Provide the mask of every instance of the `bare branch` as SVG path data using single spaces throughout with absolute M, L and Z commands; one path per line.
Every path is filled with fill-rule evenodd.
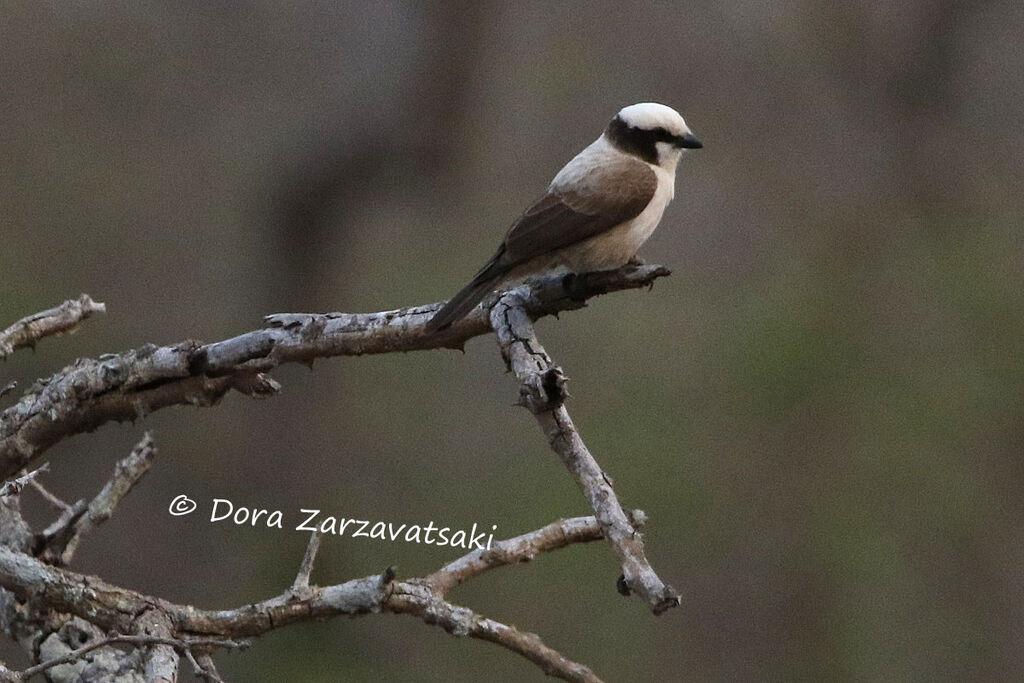
M 275 598 L 228 610 L 200 610 L 188 605 L 178 605 L 44 563 L 28 555 L 0 546 L 0 586 L 23 598 L 29 597 L 51 609 L 74 614 L 100 627 L 122 633 L 138 631 L 137 616 L 156 612 L 166 618 L 175 641 L 153 639 L 142 644 L 177 644 L 176 649 L 224 645 L 241 637 L 256 636 L 290 624 L 342 615 L 359 615 L 384 611 L 414 615 L 457 636 L 469 636 L 498 644 L 529 659 L 549 674 L 569 681 L 599 682 L 598 678 L 585 666 L 572 661 L 547 646 L 537 636 L 487 618 L 444 600 L 444 590 L 491 568 L 531 559 L 536 553 L 600 538 L 604 530 L 593 516 L 560 521 L 514 538 L 497 542 L 490 554 L 470 553 L 423 579 L 396 581 L 393 567 L 380 574 L 325 587 L 309 587 L 299 597 L 290 590 Z M 111 642 L 133 642 L 127 636 Z
M 285 363 L 311 363 L 317 358 L 442 348 L 460 348 L 470 338 L 491 332 L 488 310 L 498 298 L 493 294 L 483 305 L 445 331 L 429 336 L 423 328 L 441 303 L 370 314 L 281 314 L 266 317 L 266 327 L 220 342 L 205 345 L 192 341 L 161 347 L 149 345 L 125 353 L 80 360 L 46 380 L 35 383 L 18 402 L 0 413 L 0 476 L 10 476 L 60 440 L 112 421 L 132 420 L 171 405 L 211 406 L 232 389 L 256 398 L 275 394 L 280 385 L 262 373 Z M 630 265 L 618 270 L 578 278 L 573 287 L 566 287 L 562 276 L 552 275 L 534 281 L 522 296 L 523 309 L 534 318 L 582 307 L 587 298 L 613 291 L 648 286 L 654 279 L 670 274 L 664 267 Z
M 68 300 L 56 307 L 21 319 L 0 333 L 0 360 L 4 360 L 17 349 L 34 346 L 43 337 L 65 334 L 74 332 L 80 322 L 97 312 L 105 312 L 105 304 L 95 302 L 86 294 L 82 294 L 78 299 Z
M 58 524 L 52 526 L 45 532 L 37 553 L 45 560 L 65 565 L 69 564 L 83 535 L 108 520 L 121 500 L 135 485 L 149 469 L 157 452 L 150 432 L 146 432 L 129 455 L 118 462 L 112 477 L 87 507 L 73 506 L 62 514 Z
M 178 679 L 179 655 L 174 646 L 169 643 L 155 643 L 149 649 L 146 656 L 144 671 L 147 682 L 158 683 L 175 683 Z M 186 653 L 191 657 L 190 650 L 186 649 Z
M 608 537 L 623 569 L 621 587 L 641 593 L 658 613 L 678 603 L 678 594 L 662 583 L 647 562 L 637 529 L 645 522 L 643 512 L 624 513 L 607 478 L 587 450 L 565 410 L 566 379 L 534 337 L 532 319 L 584 306 L 588 298 L 612 291 L 642 287 L 669 273 L 663 267 L 632 264 L 616 271 L 578 276 L 545 276 L 509 292 L 493 294 L 472 313 L 441 333 L 427 334 L 423 328 L 441 304 L 368 314 L 280 314 L 266 317 L 266 327 L 214 344 L 186 341 L 173 346 L 147 346 L 76 363 L 33 385 L 15 405 L 0 413 L 0 474 L 12 475 L 60 440 L 112 421 L 132 420 L 171 405 L 211 406 L 232 390 L 257 398 L 275 394 L 281 387 L 264 373 L 284 363 L 312 363 L 315 358 L 441 348 L 460 348 L 469 339 L 495 330 L 505 359 L 521 384 L 521 404 L 532 410 L 554 449 L 582 487 L 597 516 L 563 520 L 461 557 L 425 578 L 397 582 L 393 566 L 383 573 L 321 588 L 309 585 L 320 536 L 313 534 L 294 583 L 282 595 L 234 609 L 210 611 L 168 602 L 50 565 L 18 549 L 29 547 L 27 542 L 0 547 L 0 585 L 26 604 L 26 620 L 65 612 L 87 622 L 87 627 L 117 633 L 107 644 L 146 637 L 145 667 L 148 680 L 173 681 L 183 655 L 202 677 L 220 681 L 208 650 L 238 637 L 255 636 L 300 621 L 386 611 L 414 615 L 451 633 L 494 642 L 529 659 L 550 675 L 572 681 L 599 681 L 592 671 L 546 646 L 539 637 L 445 601 L 452 587 L 496 567 L 531 560 L 537 553 Z M 65 505 L 60 518 L 36 538 L 35 552 L 44 560 L 62 565 L 70 559 L 82 535 L 109 517 L 121 499 L 148 469 L 154 450 L 148 433 L 129 457 L 120 462 L 111 480 L 90 504 Z M 52 667 L 79 651 L 53 651 Z
M 441 596 L 446 595 L 449 590 L 486 571 L 497 567 L 532 561 L 538 553 L 559 549 L 574 543 L 583 543 L 604 539 L 604 530 L 593 515 L 561 520 L 552 523 L 540 529 L 512 538 L 493 543 L 490 549 L 474 551 L 452 562 L 424 579 Z M 639 527 L 647 520 L 642 510 L 633 510 L 629 514 L 634 526 Z
M 35 675 L 60 664 L 72 663 L 80 659 L 85 655 L 94 650 L 116 644 L 127 644 L 139 647 L 150 646 L 160 646 L 169 647 L 177 651 L 188 651 L 195 647 L 204 648 L 222 648 L 239 649 L 244 648 L 248 644 L 220 639 L 195 639 L 187 640 L 147 635 L 114 635 L 109 637 L 93 641 L 64 655 L 33 666 L 20 673 L 15 673 L 15 681 L 27 680 Z
M 67 503 L 51 492 L 46 488 L 37 480 L 33 479 L 30 483 L 34 490 L 55 509 L 62 512 L 65 511 L 71 507 L 71 505 Z
M 33 542 L 32 551 L 34 556 L 40 556 L 47 561 L 52 561 L 51 553 L 47 552 L 48 548 L 55 546 L 63 547 L 69 537 L 74 524 L 79 521 L 88 509 L 88 504 L 83 500 L 79 500 L 65 508 L 53 522 L 41 532 L 37 533 Z
M 520 383 L 520 403 L 533 412 L 550 445 L 579 484 L 613 548 L 622 568 L 620 591 L 625 595 L 634 590 L 645 599 L 656 615 L 680 603 L 680 595 L 672 588 L 664 584 L 647 562 L 640 535 L 633 526 L 618 501 L 609 479 L 588 450 L 563 404 L 567 396 L 564 373 L 553 362 L 537 339 L 526 304 L 529 292 L 522 288 L 517 288 L 503 294 L 491 312 L 491 320 L 504 358 Z
M 33 482 L 36 477 L 41 473 L 47 471 L 49 467 L 49 463 L 44 463 L 42 466 L 17 478 L 6 481 L 0 488 L 0 498 L 11 496 L 19 495 L 25 486 Z
M 310 588 L 310 578 L 313 567 L 320 543 L 320 535 L 318 531 L 313 531 L 308 544 L 299 570 L 291 588 L 293 593 L 300 596 Z
M 146 654 L 144 666 L 145 677 L 148 683 L 176 683 L 178 677 L 179 651 L 183 649 L 188 652 L 191 648 L 182 644 L 174 645 L 172 624 L 167 616 L 159 610 L 149 610 L 136 620 L 136 626 L 137 634 L 146 637 L 153 637 L 160 638 L 162 642 L 155 642 L 151 644 Z
M 192 660 L 191 650 L 187 650 L 186 653 L 188 655 L 197 675 L 213 683 L 225 683 L 219 674 L 212 657 L 209 653 L 202 654 Z
M 401 583 L 396 586 L 395 592 L 387 604 L 387 610 L 421 617 L 427 624 L 436 624 L 452 635 L 473 637 L 500 645 L 530 660 L 543 670 L 545 674 L 569 681 L 585 683 L 601 683 L 601 681 L 588 667 L 570 660 L 544 644 L 536 634 L 520 631 L 513 627 L 479 615 L 469 609 L 446 602 L 427 587 L 421 584 Z

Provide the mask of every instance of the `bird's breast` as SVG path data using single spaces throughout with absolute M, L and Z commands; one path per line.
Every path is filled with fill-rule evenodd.
M 666 207 L 672 198 L 672 183 L 663 183 L 659 176 L 659 184 L 654 196 L 644 210 L 637 216 L 595 236 L 561 250 L 552 256 L 548 267 L 563 267 L 574 272 L 587 272 L 616 269 L 624 265 L 634 257 L 640 247 L 653 233 L 660 221 Z

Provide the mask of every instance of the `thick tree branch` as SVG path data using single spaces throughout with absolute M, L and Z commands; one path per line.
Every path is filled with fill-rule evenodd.
M 503 356 L 520 384 L 520 403 L 532 411 L 552 447 L 575 478 L 603 527 L 622 568 L 623 575 L 619 583 L 620 592 L 627 595 L 632 591 L 639 593 L 657 615 L 680 603 L 680 595 L 672 588 L 664 584 L 648 563 L 640 536 L 617 500 L 610 478 L 604 473 L 585 445 L 563 404 L 567 396 L 564 373 L 553 362 L 537 339 L 526 303 L 529 293 L 524 288 L 516 288 L 503 294 L 491 311 L 491 319 Z
M 662 583 L 647 562 L 637 529 L 645 522 L 642 511 L 623 512 L 610 483 L 587 450 L 564 408 L 566 379 L 534 337 L 533 319 L 584 306 L 587 298 L 613 291 L 646 286 L 669 271 L 658 266 L 630 265 L 616 271 L 578 276 L 548 275 L 506 293 L 494 293 L 477 309 L 445 331 L 428 335 L 423 328 L 441 304 L 368 314 L 286 314 L 267 316 L 264 328 L 211 344 L 187 341 L 171 346 L 147 346 L 76 363 L 33 385 L 15 405 L 0 413 L 0 476 L 10 477 L 58 441 L 112 421 L 132 420 L 171 405 L 211 406 L 232 389 L 257 398 L 275 394 L 281 387 L 265 373 L 283 363 L 311 364 L 316 358 L 439 348 L 460 348 L 468 339 L 495 330 L 505 359 L 521 384 L 521 403 L 534 413 L 556 451 L 584 491 L 597 516 L 564 520 L 462 557 L 424 578 L 395 581 L 395 570 L 322 588 L 309 585 L 319 539 L 314 534 L 293 585 L 280 596 L 234 609 L 211 611 L 168 602 L 60 568 L 70 559 L 82 535 L 106 519 L 148 468 L 154 452 L 148 433 L 89 506 L 83 501 L 62 508 L 61 517 L 31 543 L 27 526 L 0 544 L 0 588 L 7 607 L 17 606 L 12 617 L 26 634 L 47 633 L 47 649 L 34 650 L 39 658 L 49 656 L 49 676 L 69 677 L 88 668 L 76 657 L 75 627 L 96 642 L 109 632 L 121 639 L 97 644 L 89 665 L 99 672 L 119 669 L 128 658 L 143 664 L 147 680 L 176 681 L 180 658 L 185 657 L 202 677 L 219 681 L 208 647 L 192 652 L 197 641 L 226 644 L 239 637 L 255 636 L 298 621 L 385 611 L 413 615 L 454 635 L 474 637 L 498 644 L 532 661 L 546 673 L 569 681 L 599 681 L 589 669 L 546 646 L 538 637 L 446 601 L 450 589 L 495 567 L 532 560 L 537 553 L 608 537 L 623 569 L 620 590 L 640 592 L 657 614 L 679 602 L 678 594 Z M 76 310 L 63 310 L 74 302 L 22 321 L 3 333 L 11 350 L 31 344 L 43 336 L 72 330 L 77 321 L 103 306 L 84 296 Z M 146 648 L 126 653 L 109 645 L 132 638 Z M 2 510 L 18 522 L 17 496 L 7 496 Z M 7 487 L 20 490 L 33 474 Z
M 107 422 L 131 420 L 172 405 L 211 406 L 232 389 L 257 398 L 275 394 L 280 385 L 262 373 L 284 363 L 311 363 L 317 358 L 442 348 L 460 348 L 468 339 L 490 332 L 489 309 L 498 297 L 494 295 L 481 307 L 443 332 L 429 336 L 422 328 L 441 304 L 366 314 L 287 314 L 267 316 L 267 327 L 208 345 L 193 341 L 160 347 L 149 345 L 128 352 L 81 360 L 31 387 L 19 401 L 0 414 L 0 477 L 9 477 L 53 445 L 68 436 L 92 430 Z M 565 286 L 565 278 L 554 274 L 534 281 L 521 297 L 523 308 L 533 319 L 584 306 L 587 298 L 609 292 L 646 286 L 670 272 L 663 267 L 630 265 L 618 270 L 573 279 L 573 287 Z
M 4 360 L 15 351 L 21 348 L 32 347 L 41 339 L 45 337 L 71 333 L 75 331 L 79 322 L 97 312 L 105 312 L 105 304 L 95 302 L 86 294 L 82 294 L 78 299 L 68 300 L 56 307 L 23 318 L 0 333 L 0 360 Z
M 359 615 L 383 611 L 416 616 L 457 636 L 467 636 L 496 643 L 529 659 L 549 674 L 569 681 L 600 682 L 587 667 L 572 661 L 542 643 L 539 637 L 477 614 L 445 600 L 444 591 L 489 569 L 532 559 L 537 553 L 562 548 L 572 543 L 598 540 L 605 531 L 594 516 L 559 521 L 521 536 L 497 542 L 490 551 L 472 552 L 423 579 L 396 581 L 391 567 L 384 573 L 325 587 L 309 587 L 298 596 L 291 588 L 275 598 L 229 610 L 200 610 L 188 605 L 179 605 L 114 585 L 103 580 L 48 565 L 28 555 L 0 546 L 0 585 L 19 598 L 47 609 L 73 614 L 105 630 L 155 639 L 144 644 L 164 645 L 180 653 L 182 644 L 192 647 L 199 643 L 228 645 L 238 638 L 257 636 L 289 624 L 342 615 Z M 312 560 L 304 559 L 299 573 L 305 573 Z M 635 511 L 634 518 L 642 519 L 642 512 Z M 126 636 L 118 642 L 132 642 Z
M 179 649 L 173 639 L 173 629 L 169 617 L 158 610 L 150 610 L 137 619 L 135 625 L 138 636 L 160 639 L 150 644 L 146 653 L 144 670 L 147 683 L 176 683 L 178 677 L 179 655 Z

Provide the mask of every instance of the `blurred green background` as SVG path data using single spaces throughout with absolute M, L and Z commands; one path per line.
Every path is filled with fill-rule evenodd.
M 452 593 L 453 601 L 533 632 L 609 681 L 714 680 L 1006 680 L 1024 677 L 1024 404 L 1024 250 L 1019 223 L 1024 203 L 1024 6 L 1019 0 L 840 3 L 411 3 L 7 2 L 1 11 L 0 326 L 86 291 L 109 308 L 72 338 L 51 340 L 0 365 L 2 383 L 47 375 L 76 357 L 189 338 L 216 340 L 254 328 L 268 312 L 385 309 L 447 298 L 488 258 L 509 223 L 624 104 L 653 99 L 678 108 L 706 146 L 680 164 L 675 202 L 640 255 L 675 270 L 650 292 L 619 293 L 539 326 L 540 338 L 572 379 L 570 411 L 625 504 L 649 512 L 648 555 L 663 578 L 683 592 L 683 606 L 657 618 L 613 589 L 619 570 L 604 544 L 579 546 L 492 573 Z M 214 409 L 175 409 L 66 441 L 47 454 L 50 487 L 67 499 L 92 496 L 145 429 L 152 429 L 161 452 L 153 470 L 112 520 L 85 541 L 73 567 L 138 590 L 209 608 L 233 607 L 277 594 L 292 580 L 307 540 L 305 534 L 170 517 L 166 507 L 176 494 L 291 512 L 317 506 L 341 516 L 393 522 L 496 525 L 504 537 L 589 510 L 527 412 L 519 409 L 492 337 L 457 351 L 340 359 L 274 371 L 284 392 L 262 403 L 231 395 Z M 231 681 L 539 681 L 533 665 L 493 645 L 453 638 L 412 618 L 384 615 L 303 625 L 260 638 L 248 653 L 218 656 L 221 672 Z M 313 579 L 322 585 L 398 567 L 403 578 L 425 574 L 458 555 L 447 548 L 328 537 Z M 51 514 L 27 493 L 30 518 L 41 525 Z M 1 654 L 16 666 L 25 658 L 10 645 Z

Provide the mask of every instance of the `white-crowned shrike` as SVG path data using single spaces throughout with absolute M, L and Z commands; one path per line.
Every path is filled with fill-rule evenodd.
M 577 273 L 616 269 L 633 259 L 638 249 L 654 231 L 673 196 L 676 166 L 684 151 L 703 147 L 677 111 L 660 103 L 640 103 L 623 108 L 611 121 L 601 136 L 560 169 L 544 196 L 536 202 L 511 226 L 498 250 L 470 282 L 433 316 L 427 325 L 427 332 L 442 330 L 469 313 L 480 300 L 503 283 L 561 267 Z

